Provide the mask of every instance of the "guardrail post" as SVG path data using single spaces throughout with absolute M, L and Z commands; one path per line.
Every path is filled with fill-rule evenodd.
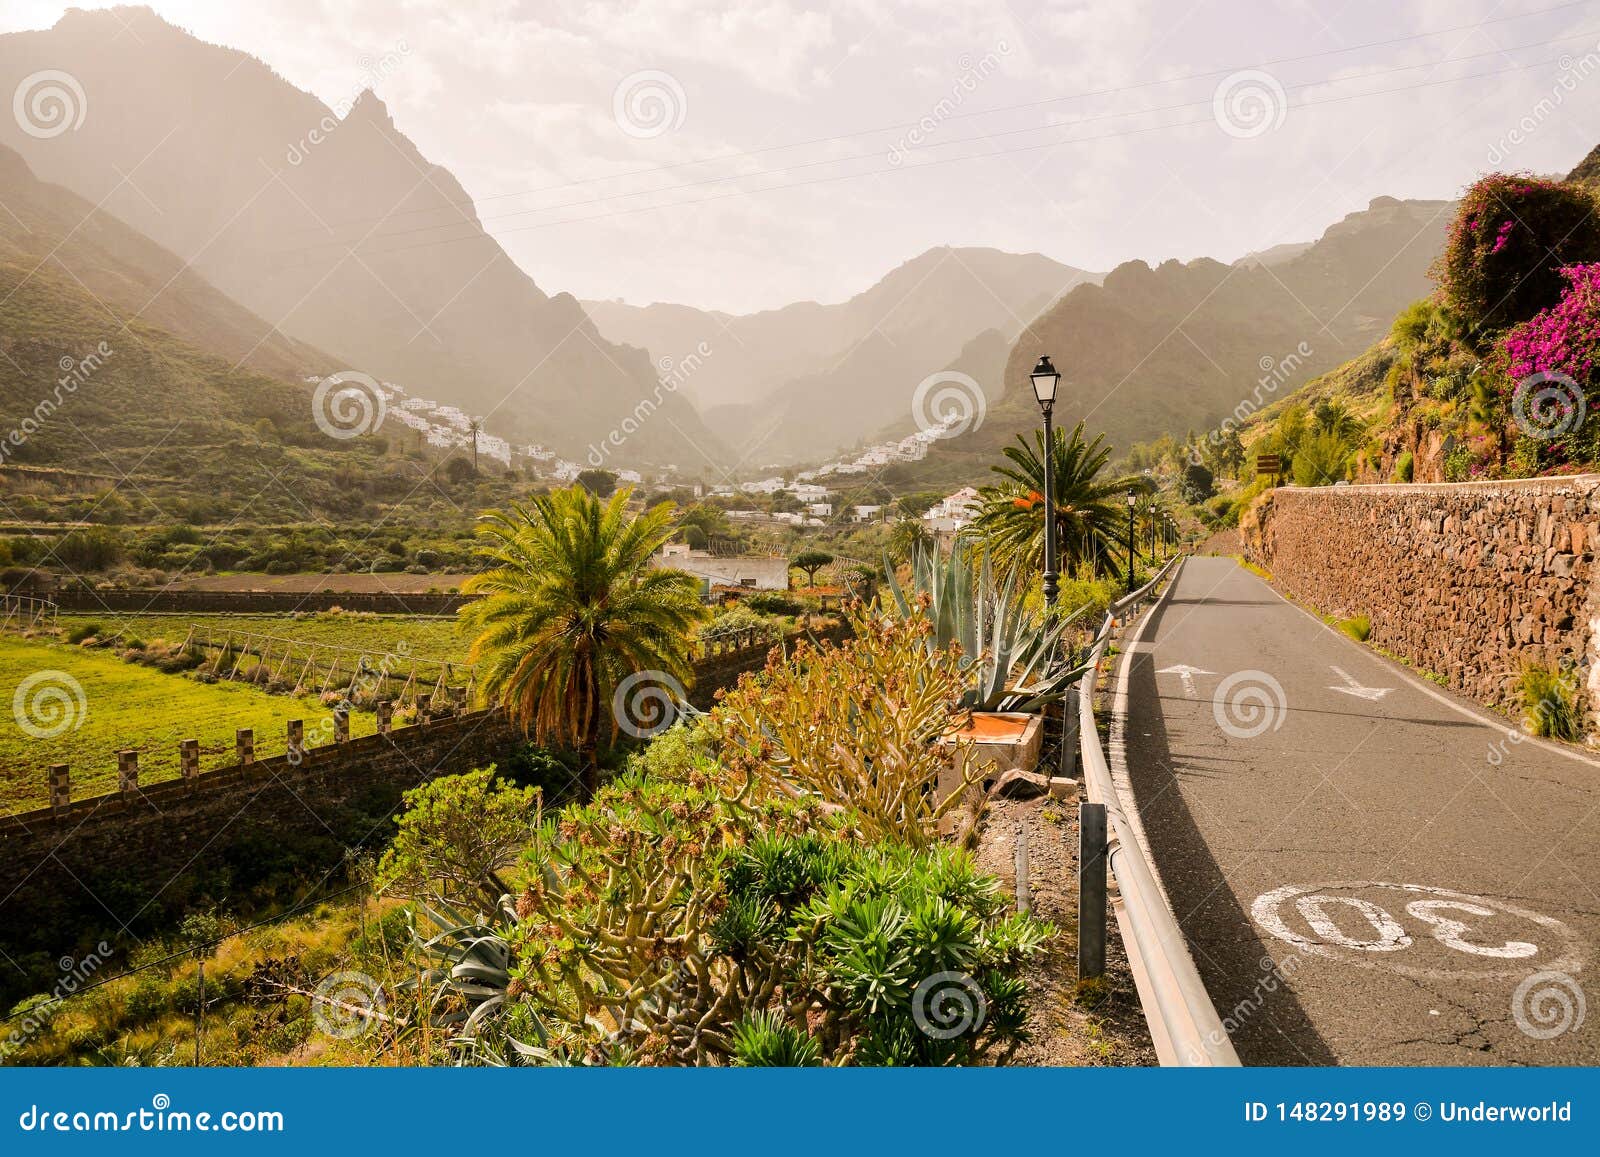
M 192 788 L 199 773 L 199 756 L 198 739 L 191 738 L 182 740 L 180 744 L 180 774 L 185 785 Z
M 1107 816 L 1105 805 L 1083 801 L 1079 807 L 1080 846 L 1079 853 L 1079 899 L 1077 959 L 1079 981 L 1104 975 L 1105 964 L 1107 905 Z
M 1078 772 L 1079 740 L 1079 714 L 1078 703 L 1079 689 L 1076 684 L 1068 688 L 1062 699 L 1063 718 L 1060 755 L 1057 776 L 1076 779 Z
M 49 794 L 51 808 L 58 813 L 66 810 L 70 805 L 70 783 L 69 764 L 52 764 L 49 769 Z
M 138 786 L 138 752 L 129 748 L 117 752 L 118 789 L 121 793 L 126 794 L 136 791 Z

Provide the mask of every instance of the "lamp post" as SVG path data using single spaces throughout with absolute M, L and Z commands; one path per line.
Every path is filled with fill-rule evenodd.
M 1030 375 L 1036 399 L 1042 412 L 1044 424 L 1044 453 L 1043 457 L 1045 524 L 1043 571 L 1043 593 L 1047 608 L 1053 608 L 1057 600 L 1058 576 L 1056 569 L 1056 554 L 1052 452 L 1053 448 L 1052 411 L 1060 376 L 1053 366 L 1048 355 L 1043 355 Z
M 1127 494 L 1126 499 L 1128 511 L 1128 548 L 1129 554 L 1127 584 L 1127 593 L 1132 593 L 1135 588 L 1135 566 L 1136 558 L 1135 527 L 1135 515 L 1138 498 L 1134 490 L 1130 489 Z

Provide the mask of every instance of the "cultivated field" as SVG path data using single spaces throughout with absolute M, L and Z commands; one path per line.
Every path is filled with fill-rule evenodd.
M 375 656 L 402 653 L 415 657 L 459 663 L 466 661 L 470 640 L 452 617 L 379 615 L 341 612 L 335 613 L 256 615 L 180 613 L 176 614 L 62 614 L 58 620 L 64 634 L 82 627 L 98 625 L 100 638 L 139 639 L 147 643 L 159 638 L 181 644 L 192 627 L 197 635 L 211 640 L 225 639 L 229 633 L 249 633 L 311 644 L 347 648 Z
M 286 751 L 286 723 L 291 719 L 304 719 L 308 746 L 331 740 L 332 711 L 311 697 L 291 698 L 228 682 L 206 683 L 124 661 L 112 653 L 64 644 L 0 636 L 0 695 L 9 711 L 0 711 L 0 806 L 11 812 L 42 806 L 47 802 L 47 767 L 54 762 L 70 764 L 74 798 L 116 789 L 116 752 L 125 748 L 139 751 L 141 783 L 177 777 L 181 739 L 199 739 L 202 771 L 233 762 L 236 728 L 254 728 L 258 759 Z M 370 712 L 355 712 L 350 718 L 352 736 L 372 734 L 376 722 Z

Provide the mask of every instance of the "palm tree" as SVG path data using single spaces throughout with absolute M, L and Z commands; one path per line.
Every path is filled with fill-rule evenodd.
M 1086 443 L 1082 421 L 1069 433 L 1055 428 L 1051 453 L 1053 498 L 1060 571 L 1069 574 L 1088 561 L 1099 571 L 1108 569 L 1117 544 L 1125 528 L 1124 494 L 1131 488 L 1146 489 L 1143 480 L 1135 477 L 1101 478 L 1111 452 L 1100 434 Z M 1000 569 L 1033 573 L 1042 569 L 1044 534 L 1044 434 L 1036 429 L 1031 441 L 1018 434 L 1017 444 L 1002 451 L 1012 464 L 991 468 L 1005 481 L 979 489 L 984 506 L 971 528 L 980 544 Z
M 1312 422 L 1315 433 L 1331 434 L 1347 444 L 1353 445 L 1360 441 L 1364 431 L 1363 423 L 1342 403 L 1329 399 L 1324 399 L 1317 402 L 1313 410 Z
M 889 555 L 896 561 L 910 561 L 918 550 L 928 548 L 933 542 L 933 536 L 921 518 L 913 517 L 903 517 L 891 528 L 889 540 Z
M 513 721 L 540 743 L 555 742 L 577 748 L 582 763 L 585 789 L 591 795 L 598 785 L 598 750 L 607 712 L 620 682 L 629 675 L 645 671 L 669 687 L 681 688 L 691 675 L 688 642 L 691 628 L 704 614 L 696 578 L 682 571 L 652 568 L 649 559 L 674 533 L 673 503 L 663 503 L 637 516 L 628 514 L 629 488 L 603 500 L 575 485 L 481 517 L 480 532 L 488 542 L 480 551 L 492 568 L 467 580 L 462 589 L 486 596 L 462 610 L 463 621 L 479 632 L 470 651 L 484 695 L 504 706 Z M 612 716 L 609 731 L 614 739 L 622 721 Z

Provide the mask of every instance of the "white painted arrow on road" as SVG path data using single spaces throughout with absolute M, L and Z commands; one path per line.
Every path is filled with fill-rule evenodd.
M 1186 696 L 1191 699 L 1196 698 L 1196 689 L 1193 676 L 1200 675 L 1211 675 L 1213 672 L 1188 665 L 1178 665 L 1158 670 L 1158 674 L 1172 673 L 1178 675 L 1182 683 Z
M 1361 685 L 1351 676 L 1340 667 L 1334 666 L 1330 668 L 1344 681 L 1344 686 L 1330 685 L 1330 689 L 1371 701 L 1379 700 L 1394 689 L 1389 687 L 1369 687 Z

